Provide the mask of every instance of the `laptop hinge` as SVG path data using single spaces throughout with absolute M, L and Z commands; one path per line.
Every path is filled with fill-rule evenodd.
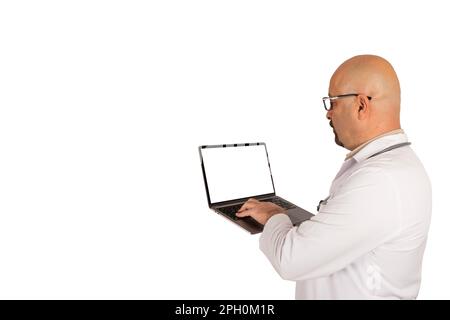
M 234 205 L 238 204 L 243 203 L 249 199 L 249 198 L 239 198 L 241 199 L 237 199 L 226 201 L 215 203 L 210 206 L 212 208 L 217 208 L 227 206 Z M 252 198 L 254 198 L 260 200 L 264 199 L 268 199 L 276 196 L 275 193 L 269 193 L 271 194 L 267 194 L 249 197 Z

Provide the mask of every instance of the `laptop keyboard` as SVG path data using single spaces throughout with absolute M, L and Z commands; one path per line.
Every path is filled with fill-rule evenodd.
M 216 209 L 218 210 L 234 220 L 242 219 L 238 217 L 234 214 L 242 207 L 242 204 L 237 204 L 239 205 L 235 205 L 219 208 Z M 272 202 L 285 209 L 288 209 L 295 208 L 295 206 L 279 198 L 274 198 L 270 199 L 260 200 L 263 202 Z
M 285 209 L 291 209 L 296 207 L 296 206 L 282 199 L 278 198 L 272 198 L 274 199 L 264 200 L 262 201 L 268 202 L 272 202 Z

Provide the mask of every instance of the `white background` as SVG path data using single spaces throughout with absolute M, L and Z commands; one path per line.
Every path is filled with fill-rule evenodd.
M 197 145 L 265 141 L 268 145 L 277 193 L 311 211 L 324 196 L 347 151 L 336 146 L 320 98 L 327 94 L 329 77 L 343 60 L 358 54 L 369 53 L 385 56 L 396 68 L 402 85 L 402 125 L 427 169 L 433 184 L 433 217 L 423 267 L 421 299 L 450 298 L 448 287 L 450 283 L 448 192 L 449 173 L 448 132 L 448 77 L 450 69 L 448 1 L 226 1 L 1 1 L 0 14 L 0 298 L 59 298 L 192 299 L 203 298 L 294 299 L 294 283 L 281 280 L 258 248 L 258 236 L 251 236 L 207 209 Z

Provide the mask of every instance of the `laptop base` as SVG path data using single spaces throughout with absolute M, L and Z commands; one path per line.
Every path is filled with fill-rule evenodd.
M 228 220 L 239 226 L 251 234 L 257 234 L 262 232 L 265 226 L 259 223 L 251 217 L 237 218 L 233 218 L 226 214 L 220 211 L 220 207 L 212 207 L 211 209 Z M 309 212 L 293 204 L 292 203 L 292 207 L 286 210 L 285 212 L 291 220 L 293 226 L 298 226 L 304 221 L 309 220 L 314 215 Z M 259 199 L 263 201 L 267 201 L 276 202 L 274 200 L 281 200 L 291 204 L 291 203 L 278 196 L 274 196 L 276 197 L 265 199 Z

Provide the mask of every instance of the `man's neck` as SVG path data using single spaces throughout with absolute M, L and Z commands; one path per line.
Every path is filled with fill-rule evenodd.
M 400 124 L 393 124 L 388 126 L 386 125 L 381 128 L 380 127 L 367 134 L 361 136 L 358 142 L 357 141 L 353 147 L 348 149 L 352 151 L 367 143 L 387 134 L 396 130 L 401 130 L 401 128 Z
M 346 160 L 352 157 L 358 152 L 365 147 L 365 146 L 373 141 L 385 136 L 401 133 L 405 133 L 404 132 L 401 128 L 395 128 L 397 129 L 392 129 L 388 131 L 386 131 L 380 132 L 368 139 L 355 148 L 351 150 L 351 152 L 346 155 Z

